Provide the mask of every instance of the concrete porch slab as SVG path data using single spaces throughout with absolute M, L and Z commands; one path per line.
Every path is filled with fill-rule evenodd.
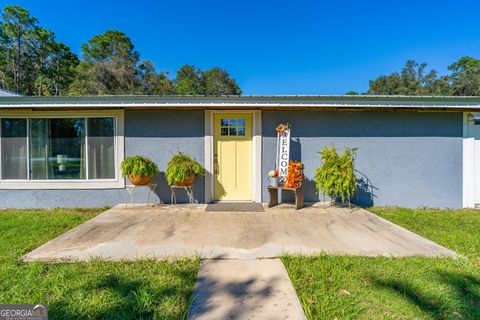
M 456 256 L 454 252 L 379 217 L 363 209 L 353 209 L 330 207 L 324 208 L 320 203 L 297 211 L 290 205 L 283 205 L 268 209 L 263 213 L 249 212 L 205 212 L 205 205 L 168 205 L 157 207 L 136 206 L 135 210 L 119 205 L 78 226 L 43 245 L 24 256 L 24 260 L 33 261 L 88 260 L 92 258 L 100 258 L 112 260 L 197 256 L 204 258 L 252 259 L 277 257 L 283 253 L 314 254 L 320 253 L 377 256 L 408 256 L 412 255 L 435 256 Z

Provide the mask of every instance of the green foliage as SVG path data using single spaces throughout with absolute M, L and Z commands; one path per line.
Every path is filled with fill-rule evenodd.
M 449 67 L 452 72 L 452 89 L 454 95 L 463 96 L 480 96 L 480 59 L 476 59 L 471 57 L 463 57 Z
M 69 85 L 72 81 L 75 68 L 79 61 L 76 55 L 71 52 L 70 48 L 61 43 L 56 41 L 54 33 L 40 26 L 37 19 L 30 15 L 29 11 L 19 6 L 5 6 L 0 17 L 0 71 L 0 87 L 27 95 L 57 95 L 66 94 Z
M 151 61 L 147 60 L 142 60 L 139 64 L 137 77 L 139 82 L 139 92 L 143 94 L 150 95 L 162 95 L 175 94 L 175 88 L 173 80 L 168 78 L 168 73 L 164 72 L 157 73 L 155 67 Z
M 394 72 L 388 75 L 383 75 L 369 82 L 369 87 L 368 94 L 385 95 L 411 95 L 415 96 L 422 95 L 429 95 L 433 96 L 442 95 L 469 96 L 475 96 L 480 95 L 480 60 L 472 57 L 463 57 L 448 67 L 452 74 L 440 76 L 435 70 L 425 71 L 427 64 L 423 63 L 420 64 L 412 60 L 407 61 L 401 72 Z
M 66 95 L 68 92 L 68 88 L 75 78 L 76 72 L 76 68 L 79 64 L 79 60 L 76 54 L 72 53 L 70 47 L 60 42 L 54 42 L 52 46 L 52 50 L 49 58 L 46 63 L 47 68 L 45 74 L 46 78 L 50 81 L 51 84 L 48 88 L 52 95 Z
M 437 72 L 433 70 L 426 72 L 427 63 L 422 63 L 420 64 L 412 60 L 408 60 L 405 64 L 400 73 L 396 72 L 386 75 L 381 76 L 376 79 L 369 82 L 369 94 L 386 95 L 451 95 L 451 89 L 448 76 L 439 77 Z
M 218 67 L 215 67 L 211 69 L 203 72 L 202 79 L 203 90 L 205 95 L 241 95 L 242 91 L 236 82 L 235 79 L 231 78 L 228 72 Z
M 183 65 L 177 72 L 175 80 L 177 91 L 178 94 L 185 95 L 199 95 L 203 94 L 202 84 L 201 83 L 201 79 L 203 71 L 201 69 L 197 68 L 193 65 Z
M 150 60 L 140 60 L 140 54 L 134 50 L 133 42 L 125 33 L 115 30 L 109 30 L 102 34 L 96 35 L 82 45 L 82 58 L 81 62 L 68 46 L 55 40 L 55 34 L 39 25 L 38 20 L 27 10 L 19 6 L 5 6 L 0 17 L 0 88 L 27 95 L 108 95 L 131 94 L 162 95 L 176 94 L 193 95 L 240 95 L 241 91 L 235 79 L 231 78 L 227 71 L 217 67 L 204 71 L 192 65 L 184 65 L 179 69 L 175 80 L 170 79 L 167 72 L 158 72 Z
M 139 53 L 134 51 L 134 47 L 129 37 L 122 32 L 114 30 L 108 30 L 103 34 L 97 35 L 82 45 L 83 59 L 84 59 L 82 67 L 77 70 L 78 74 L 77 78 L 73 84 L 70 93 L 85 95 L 92 94 L 136 94 L 139 86 L 137 79 L 139 57 Z
M 157 175 L 160 173 L 158 168 L 156 164 L 151 160 L 145 157 L 137 155 L 133 157 L 128 157 L 124 159 L 121 165 L 122 176 L 124 177 L 128 175 L 138 176 L 139 177 L 148 176 L 152 177 Z
M 315 170 L 316 187 L 317 191 L 329 196 L 333 199 L 340 198 L 343 204 L 346 200 L 350 201 L 350 198 L 356 193 L 357 187 L 357 183 L 354 171 L 354 159 L 357 148 L 345 148 L 343 155 L 339 155 L 333 146 L 325 146 L 321 152 L 319 152 L 322 158 L 322 165 Z
M 218 67 L 215 67 L 209 70 L 202 70 L 192 65 L 183 65 L 177 72 L 176 81 L 175 79 L 177 94 L 188 95 L 241 95 L 242 92 L 235 79 L 231 78 L 228 72 Z
M 83 58 L 87 62 L 107 62 L 113 60 L 125 61 L 132 60 L 138 60 L 139 53 L 134 50 L 134 46 L 129 37 L 124 32 L 113 30 L 107 30 L 104 34 L 96 35 L 86 43 L 82 45 Z
M 462 73 L 466 70 L 471 69 L 480 68 L 480 59 L 472 58 L 474 57 L 464 56 L 454 63 L 447 68 L 451 71 L 452 71 L 452 76 L 455 80 L 462 76 Z
M 184 180 L 193 174 L 199 176 L 205 176 L 205 170 L 200 163 L 199 163 L 188 154 L 180 152 L 176 153 L 169 162 L 166 171 L 166 177 L 167 181 L 171 186 L 178 182 Z
M 168 74 L 164 72 L 157 72 L 152 62 L 148 60 L 140 60 L 138 52 L 134 51 L 134 47 L 129 37 L 119 31 L 110 30 L 104 34 L 95 36 L 82 46 L 84 60 L 77 69 L 77 75 L 70 88 L 70 95 L 137 94 L 151 94 L 164 95 L 171 94 L 194 95 L 232 95 L 242 93 L 235 80 L 227 72 L 217 67 L 204 71 L 192 65 L 184 65 L 177 72 L 175 81 L 168 78 Z

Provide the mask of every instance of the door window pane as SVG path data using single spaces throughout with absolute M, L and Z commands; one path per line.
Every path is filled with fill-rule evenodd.
M 2 179 L 28 179 L 27 170 L 27 142 L 27 119 L 21 119 L 5 118 L 1 120 L 1 153 L 2 157 L 1 162 L 2 166 Z
M 35 180 L 56 179 L 85 179 L 85 118 L 51 118 L 45 119 L 31 118 L 30 159 L 31 179 Z
M 223 136 L 245 136 L 246 134 L 246 119 L 241 117 L 239 118 L 224 118 L 220 119 L 220 135 Z
M 114 136 L 114 119 L 110 117 L 111 118 L 88 118 L 88 164 L 88 179 L 115 179 Z

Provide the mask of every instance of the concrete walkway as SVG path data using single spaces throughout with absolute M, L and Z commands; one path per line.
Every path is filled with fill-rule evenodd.
M 278 259 L 268 260 L 206 260 L 201 263 L 193 294 L 193 301 L 186 319 L 210 320 L 225 319 L 268 319 L 277 320 L 284 319 L 301 320 L 306 318 L 297 296 L 282 262 Z
M 290 205 L 284 205 L 272 208 L 260 213 L 242 212 L 205 212 L 205 206 L 201 205 L 194 206 L 188 205 L 149 207 L 141 207 L 125 209 L 123 205 L 119 205 L 78 226 L 27 254 L 23 260 L 30 261 L 88 260 L 93 257 L 115 260 L 124 259 L 173 257 L 198 255 L 203 258 L 249 259 L 277 257 L 283 253 L 317 254 L 323 252 L 333 254 L 401 256 L 415 255 L 434 256 L 455 256 L 455 253 L 435 243 L 385 220 L 362 209 L 352 210 L 334 207 L 324 208 L 320 205 L 311 206 L 297 211 Z

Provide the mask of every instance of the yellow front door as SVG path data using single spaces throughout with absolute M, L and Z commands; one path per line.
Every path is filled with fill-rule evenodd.
M 252 200 L 252 114 L 232 113 L 226 113 L 224 114 L 214 114 L 214 152 L 215 200 Z

